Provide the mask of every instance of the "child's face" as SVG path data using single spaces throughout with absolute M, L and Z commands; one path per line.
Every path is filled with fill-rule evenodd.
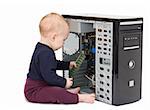
M 68 38 L 68 34 L 69 34 L 68 30 L 65 30 L 64 32 L 57 34 L 57 37 L 56 35 L 53 47 L 54 50 L 57 50 L 63 47 L 64 43 L 64 41 Z

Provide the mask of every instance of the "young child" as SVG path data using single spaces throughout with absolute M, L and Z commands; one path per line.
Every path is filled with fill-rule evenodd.
M 56 74 L 56 70 L 65 70 L 71 68 L 69 69 L 76 67 L 76 63 L 72 61 L 71 62 L 67 62 L 56 60 L 55 54 L 54 51 L 61 48 L 63 45 L 65 40 L 66 40 L 69 33 L 69 26 L 62 16 L 58 14 L 54 13 L 47 14 L 49 15 L 44 16 L 40 22 L 39 27 L 41 35 L 41 40 L 37 44 L 34 51 L 31 61 L 30 65 L 29 72 L 27 75 L 26 84 L 25 83 L 24 93 L 27 100 L 31 102 L 40 103 L 57 103 L 70 104 L 74 104 L 79 102 L 94 103 L 95 98 L 95 94 L 81 94 L 79 93 L 80 89 L 79 87 L 72 89 L 68 89 L 72 86 L 73 82 L 73 79 L 71 78 L 66 79 Z

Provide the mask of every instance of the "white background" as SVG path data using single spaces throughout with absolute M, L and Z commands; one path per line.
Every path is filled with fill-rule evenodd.
M 133 110 L 150 109 L 150 71 L 149 67 L 150 57 L 149 59 L 150 53 L 150 33 L 149 29 L 150 23 L 150 8 L 148 0 L 98 0 L 54 0 L 22 0 L 3 0 L 5 1 L 0 0 L 0 110 L 55 110 L 53 109 L 62 110 L 64 109 L 69 110 L 97 110 L 95 109 L 102 110 Z M 25 100 L 23 92 L 26 76 L 32 53 L 34 49 L 35 44 L 39 41 L 40 36 L 38 30 L 38 25 L 41 18 L 46 14 L 52 11 L 64 14 L 83 13 L 95 13 L 109 15 L 119 15 L 136 16 L 140 16 L 144 17 L 144 21 L 143 54 L 143 75 L 142 80 L 143 78 L 142 89 L 142 99 L 138 102 L 118 107 L 110 105 L 95 101 L 95 104 L 89 104 L 81 103 L 74 105 L 68 105 L 46 104 L 36 104 L 30 103 Z M 60 59 L 60 50 L 57 55 L 57 58 Z

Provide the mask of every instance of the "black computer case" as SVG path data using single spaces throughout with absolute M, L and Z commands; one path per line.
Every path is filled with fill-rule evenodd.
M 70 70 L 64 70 L 64 77 L 74 77 L 74 83 L 73 87 L 81 86 L 81 93 L 89 93 L 94 92 L 96 95 L 96 100 L 110 104 L 115 105 L 121 105 L 126 104 L 137 101 L 141 99 L 141 93 L 142 71 L 142 49 L 143 27 L 143 17 L 124 17 L 116 16 L 90 15 L 62 15 L 70 25 L 70 34 L 67 40 L 64 45 L 63 52 L 63 61 L 77 60 L 81 53 L 86 57 L 83 59 L 82 64 L 78 65 L 79 66 L 77 70 L 75 70 L 74 74 L 70 75 Z

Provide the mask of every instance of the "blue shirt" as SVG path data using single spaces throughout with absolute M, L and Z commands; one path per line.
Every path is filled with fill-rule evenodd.
M 27 78 L 29 78 L 35 80 L 42 80 L 48 83 L 48 85 L 53 86 L 65 87 L 66 83 L 66 79 L 56 74 L 56 70 L 64 70 L 69 69 L 69 66 L 70 62 L 67 62 L 56 60 L 55 54 L 53 50 L 53 49 L 46 45 L 39 42 L 38 42 L 35 48 L 31 61 L 29 69 L 29 73 L 27 74 Z

